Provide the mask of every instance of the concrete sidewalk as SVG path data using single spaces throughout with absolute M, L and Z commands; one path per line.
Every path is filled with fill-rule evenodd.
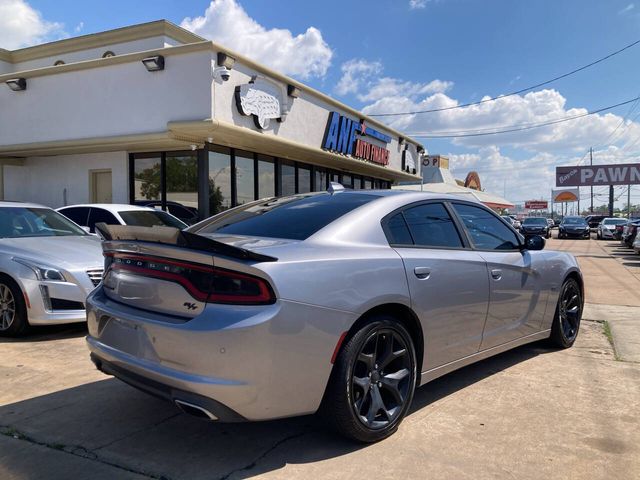
M 585 304 L 583 316 L 583 320 L 589 320 L 602 322 L 606 321 L 609 325 L 617 358 L 623 361 L 637 362 L 640 363 L 640 307 L 632 306 L 606 305 L 600 304 Z

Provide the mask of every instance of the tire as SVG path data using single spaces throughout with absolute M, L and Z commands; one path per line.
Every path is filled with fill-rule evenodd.
M 4 336 L 13 337 L 22 335 L 26 333 L 28 329 L 27 313 L 23 294 L 18 285 L 9 277 L 5 275 L 0 275 L 0 336 Z
M 551 330 L 550 339 L 553 345 L 559 348 L 570 348 L 574 343 L 577 337 L 579 330 L 583 307 L 582 294 L 578 283 L 574 278 L 569 278 L 563 283 L 559 297 Z
M 359 442 L 368 443 L 376 442 L 388 437 L 396 431 L 411 405 L 416 385 L 416 356 L 414 344 L 409 333 L 399 322 L 389 315 L 376 315 L 350 338 L 348 337 L 337 358 L 319 412 L 327 423 L 345 437 Z

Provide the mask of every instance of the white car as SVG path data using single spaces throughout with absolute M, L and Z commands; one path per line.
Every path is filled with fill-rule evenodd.
M 0 336 L 15 336 L 25 333 L 30 325 L 60 324 L 86 321 L 85 303 L 87 295 L 101 282 L 104 265 L 101 243 L 97 237 L 89 234 L 62 215 L 47 207 L 34 204 L 11 202 L 0 202 Z
M 95 224 L 101 222 L 111 225 L 119 225 L 142 226 L 150 227 L 153 226 L 166 226 L 183 229 L 188 225 L 174 216 L 164 211 L 149 207 L 125 204 L 83 204 L 63 207 L 56 210 L 86 230 L 91 233 L 95 233 Z
M 614 236 L 616 225 L 626 224 L 628 221 L 627 219 L 610 217 L 603 219 L 597 228 L 597 240 L 606 239 L 614 239 Z
M 632 245 L 632 247 L 636 253 L 640 254 L 640 235 L 636 235 L 635 239 Z

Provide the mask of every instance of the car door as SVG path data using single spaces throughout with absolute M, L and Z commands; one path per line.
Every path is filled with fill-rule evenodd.
M 89 216 L 88 224 L 91 233 L 95 233 L 95 224 L 103 222 L 109 225 L 117 225 L 122 224 L 112 213 L 105 209 L 96 207 L 92 207 Z
M 493 347 L 539 331 L 546 304 L 546 293 L 542 293 L 540 271 L 536 266 L 537 261 L 541 260 L 539 253 L 520 249 L 521 242 L 516 232 L 491 211 L 481 206 L 454 202 L 452 205 L 477 253 L 486 261 L 490 286 L 489 308 L 481 344 L 481 350 Z
M 424 334 L 424 347 L 423 370 L 428 370 L 475 353 L 479 350 L 488 307 L 489 291 L 486 263 L 480 255 L 467 247 L 444 202 L 426 202 L 410 206 L 387 217 L 384 226 L 391 245 L 402 258 L 410 292 L 412 308 L 419 318 Z

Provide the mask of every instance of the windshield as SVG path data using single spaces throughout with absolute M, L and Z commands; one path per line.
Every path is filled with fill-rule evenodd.
M 531 225 L 537 225 L 546 226 L 548 221 L 544 218 L 540 217 L 531 217 L 529 218 L 525 218 L 523 224 L 524 225 L 526 226 Z
M 313 193 L 313 194 L 290 196 L 256 202 L 213 217 L 211 222 L 191 231 L 198 234 L 213 233 L 280 238 L 296 240 L 304 240 L 335 220 L 349 212 L 377 198 L 375 195 L 355 193 Z
M 62 215 L 50 209 L 46 208 L 8 207 L 0 207 L 0 238 L 38 237 L 65 236 L 83 236 L 88 234 L 86 232 Z
M 584 218 L 580 217 L 568 217 L 563 220 L 564 225 L 565 224 L 570 225 L 586 225 L 586 221 Z
M 183 222 L 169 214 L 160 210 L 133 210 L 131 211 L 122 211 L 118 212 L 126 225 L 150 227 L 155 226 L 166 226 L 181 229 L 185 228 L 187 225 Z
M 628 221 L 625 219 L 606 219 L 601 222 L 605 225 L 620 225 L 625 223 Z

